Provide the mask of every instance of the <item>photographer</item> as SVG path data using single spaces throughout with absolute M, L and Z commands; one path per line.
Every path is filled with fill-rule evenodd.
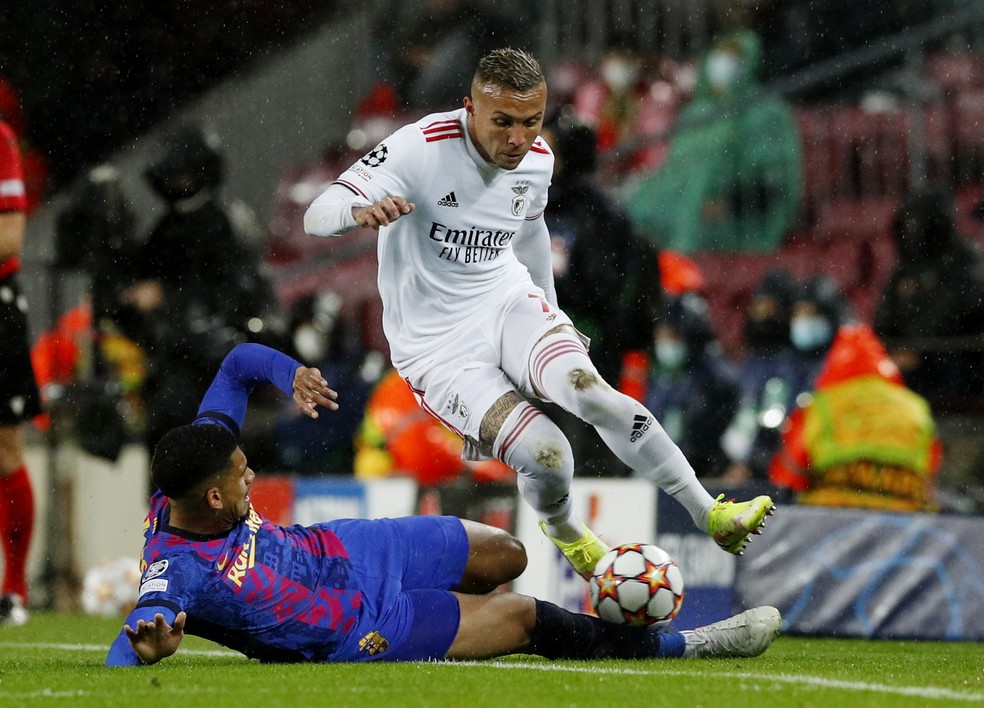
M 234 209 L 219 201 L 219 189 L 224 179 L 224 160 L 216 137 L 194 125 L 183 125 L 164 138 L 161 157 L 151 163 L 144 174 L 151 186 L 167 205 L 167 210 L 135 255 L 133 271 L 137 279 L 120 294 L 124 308 L 117 320 L 146 351 L 148 369 L 143 394 L 147 417 L 146 442 L 151 449 L 163 433 L 191 416 L 215 366 L 236 343 L 249 340 L 274 343 L 283 326 L 270 286 L 261 273 L 258 256 L 252 252 L 244 235 L 243 209 Z

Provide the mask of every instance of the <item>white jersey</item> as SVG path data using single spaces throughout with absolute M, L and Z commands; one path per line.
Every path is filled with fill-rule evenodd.
M 402 372 L 411 371 L 436 351 L 456 346 L 456 329 L 498 306 L 519 288 L 533 286 L 531 275 L 514 253 L 513 240 L 536 239 L 535 248 L 522 251 L 538 255 L 523 260 L 536 263 L 537 283 L 553 298 L 549 258 L 549 236 L 543 221 L 554 157 L 545 142 L 538 138 L 516 170 L 505 170 L 483 159 L 468 135 L 465 108 L 453 112 L 433 114 L 398 130 L 338 177 L 334 185 L 313 203 L 305 216 L 305 228 L 314 235 L 334 235 L 355 224 L 350 214 L 352 204 L 372 204 L 387 196 L 401 196 L 415 205 L 415 211 L 378 230 L 378 286 L 384 307 L 383 322 L 394 365 Z M 352 192 L 340 206 L 338 184 Z

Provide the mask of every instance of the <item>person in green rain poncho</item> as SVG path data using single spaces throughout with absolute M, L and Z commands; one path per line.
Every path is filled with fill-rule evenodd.
M 775 249 L 794 220 L 801 191 L 802 172 L 800 139 L 792 112 L 780 97 L 764 93 L 756 77 L 762 49 L 755 33 L 739 28 L 718 38 L 700 60 L 693 100 L 682 112 L 672 134 L 667 159 L 659 170 L 642 178 L 627 200 L 629 216 L 639 230 L 659 246 L 687 253 L 702 250 L 737 251 L 761 251 Z

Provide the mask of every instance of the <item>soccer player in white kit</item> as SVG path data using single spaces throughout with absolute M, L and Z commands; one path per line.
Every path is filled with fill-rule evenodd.
M 307 234 L 332 237 L 356 227 L 378 228 L 378 284 L 383 304 L 383 324 L 393 363 L 425 409 L 464 439 L 464 458 L 497 457 L 516 471 L 520 493 L 537 513 L 544 533 L 559 547 L 577 572 L 587 578 L 607 548 L 573 513 L 569 494 L 575 465 L 570 444 L 556 425 L 528 401 L 533 398 L 554 402 L 595 427 L 603 440 L 625 464 L 653 481 L 685 506 L 696 524 L 728 552 L 740 554 L 750 534 L 757 533 L 775 506 L 767 495 L 741 503 L 712 498 L 698 480 L 692 467 L 644 405 L 610 387 L 600 376 L 587 354 L 587 344 L 557 303 L 553 283 L 549 235 L 544 216 L 554 156 L 539 135 L 546 107 L 546 82 L 538 62 L 526 52 L 500 48 L 481 59 L 462 109 L 428 116 L 395 132 L 353 165 L 310 205 L 303 220 Z

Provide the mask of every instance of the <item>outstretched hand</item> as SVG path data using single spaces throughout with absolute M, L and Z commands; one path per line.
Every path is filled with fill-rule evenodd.
M 173 626 L 169 625 L 161 613 L 156 613 L 152 621 L 138 620 L 135 629 L 128 625 L 124 625 L 124 630 L 133 649 L 144 664 L 152 664 L 175 653 L 184 635 L 184 628 L 187 617 L 184 611 L 177 613 Z
M 329 388 L 327 382 L 322 376 L 321 372 L 316 368 L 301 366 L 296 370 L 292 386 L 293 390 L 293 400 L 304 414 L 314 419 L 320 416 L 315 407 L 319 405 L 331 410 L 338 410 L 339 406 L 335 401 L 338 395 L 335 391 Z
M 366 206 L 352 208 L 352 215 L 359 226 L 377 229 L 381 226 L 387 226 L 401 217 L 410 213 L 415 209 L 415 205 L 399 195 L 384 198 L 376 203 Z

